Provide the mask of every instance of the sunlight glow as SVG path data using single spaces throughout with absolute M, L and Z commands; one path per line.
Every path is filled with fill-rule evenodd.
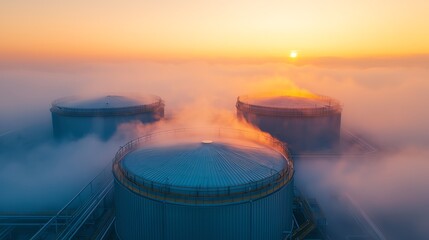
M 376 5 L 371 0 L 355 1 L 327 0 L 322 2 L 306 1 L 271 1 L 267 5 L 265 1 L 249 0 L 225 1 L 197 1 L 193 0 L 173 1 L 139 1 L 131 0 L 103 2 L 101 9 L 100 0 L 54 1 L 43 1 L 51 4 L 42 4 L 37 1 L 23 0 L 3 1 L 0 10 L 0 27 L 1 31 L 0 52 L 0 59 L 24 58 L 33 59 L 50 58 L 85 59 L 221 59 L 260 59 L 264 61 L 271 59 L 301 60 L 322 57 L 346 57 L 401 56 L 429 54 L 429 40 L 427 15 L 429 0 L 412 0 L 405 12 L 403 1 L 379 0 Z

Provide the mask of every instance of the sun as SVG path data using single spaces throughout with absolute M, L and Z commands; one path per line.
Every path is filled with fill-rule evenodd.
M 289 57 L 292 58 L 297 58 L 298 54 L 298 52 L 294 50 L 292 52 L 291 50 Z

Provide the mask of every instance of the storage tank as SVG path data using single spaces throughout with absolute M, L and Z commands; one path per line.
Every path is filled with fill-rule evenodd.
M 292 225 L 293 173 L 293 164 L 283 143 L 263 133 L 229 129 L 182 129 L 151 134 L 132 141 L 120 148 L 114 159 L 113 170 L 115 181 L 116 233 L 120 239 L 189 239 L 229 239 L 233 240 L 246 239 L 281 240 L 290 233 Z
M 94 134 L 105 140 L 111 137 L 115 132 L 120 124 L 136 121 L 143 123 L 151 123 L 161 119 L 164 115 L 164 102 L 160 97 L 152 95 L 138 96 L 123 96 L 109 95 L 98 97 L 88 97 L 76 96 L 59 99 L 53 102 L 50 110 L 52 114 L 52 119 L 54 134 L 55 138 L 69 138 L 74 139 L 83 137 L 89 134 Z
M 236 105 L 238 118 L 243 119 L 256 126 L 262 130 L 287 143 L 292 152 L 310 152 L 337 148 L 340 140 L 341 116 L 342 108 L 340 103 L 336 100 L 325 96 L 315 95 L 307 96 L 238 96 Z

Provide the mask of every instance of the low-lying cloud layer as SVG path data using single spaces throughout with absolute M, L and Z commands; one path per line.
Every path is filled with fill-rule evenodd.
M 343 126 L 362 136 L 380 149 L 379 153 L 373 157 L 349 158 L 345 156 L 337 160 L 303 159 L 297 163 L 297 185 L 319 198 L 321 205 L 329 210 L 328 192 L 345 192 L 353 196 L 380 227 L 389 239 L 423 239 L 427 236 L 429 191 L 427 187 L 429 164 L 427 160 L 429 156 L 429 113 L 427 109 L 429 82 L 429 68 L 423 63 L 415 67 L 401 67 L 397 64 L 370 68 L 337 66 L 332 64 L 327 67 L 306 65 L 295 66 L 278 63 L 250 64 L 230 64 L 195 62 L 172 63 L 148 62 L 127 63 L 92 63 L 41 68 L 5 68 L 0 71 L 0 109 L 3 114 L 0 120 L 0 134 L 9 130 L 28 125 L 38 119 L 49 119 L 49 105 L 52 100 L 67 95 L 139 92 L 159 95 L 165 100 L 167 117 L 174 120 L 149 127 L 139 127 L 138 135 L 151 130 L 178 126 L 213 125 L 242 126 L 235 121 L 235 102 L 238 95 L 284 89 L 307 90 L 339 99 L 343 105 Z M 94 172 L 109 161 L 120 144 L 114 141 L 103 143 L 91 138 L 60 146 L 51 143 L 40 146 L 18 159 L 1 159 L 0 182 L 0 194 L 8 196 L 0 202 L 0 210 L 7 209 L 12 201 L 23 202 L 23 198 L 34 198 L 40 207 L 52 205 L 56 198 L 49 199 L 49 192 L 61 193 L 52 196 L 66 199 L 73 195 L 66 186 L 71 186 L 76 182 L 82 185 Z M 25 193 L 16 195 L 15 190 Z M 51 160 L 46 162 L 47 154 Z

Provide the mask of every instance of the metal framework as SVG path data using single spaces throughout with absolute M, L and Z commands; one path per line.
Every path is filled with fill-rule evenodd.
M 328 116 L 336 114 L 341 113 L 342 109 L 340 102 L 332 98 L 326 96 L 318 95 L 316 100 L 323 102 L 328 105 L 320 107 L 305 108 L 283 107 L 273 107 L 261 106 L 247 103 L 245 100 L 248 96 L 237 97 L 236 107 L 241 111 L 246 112 L 250 112 L 256 114 L 271 116 L 299 117 L 309 117 Z
M 41 227 L 31 238 L 31 240 L 44 239 L 71 239 L 81 231 L 83 225 L 89 222 L 96 210 L 102 208 L 103 217 L 99 217 L 103 219 L 103 220 L 99 227 L 101 229 L 94 229 L 95 234 L 99 236 L 104 236 L 110 227 L 106 228 L 106 226 L 111 226 L 114 220 L 113 203 L 112 206 L 103 206 L 103 202 L 110 196 L 112 199 L 113 193 L 113 180 L 109 165 L 86 186 L 64 207 L 55 215 L 50 218 L 48 222 Z
M 286 167 L 278 172 L 273 172 L 271 176 L 261 180 L 239 185 L 227 187 L 192 187 L 176 186 L 166 183 L 154 182 L 138 176 L 124 169 L 120 163 L 127 154 L 156 139 L 167 135 L 171 137 L 180 137 L 189 136 L 197 132 L 194 132 L 202 129 L 180 129 L 158 132 L 146 135 L 136 139 L 128 143 L 119 149 L 113 161 L 113 173 L 118 182 L 122 184 L 132 191 L 140 195 L 154 199 L 185 204 L 221 204 L 245 201 L 260 198 L 274 192 L 290 182 L 294 173 L 292 160 L 285 144 L 267 134 L 259 132 L 239 129 L 221 128 L 204 129 L 220 137 L 237 138 L 253 141 L 265 145 L 282 154 L 286 162 Z

